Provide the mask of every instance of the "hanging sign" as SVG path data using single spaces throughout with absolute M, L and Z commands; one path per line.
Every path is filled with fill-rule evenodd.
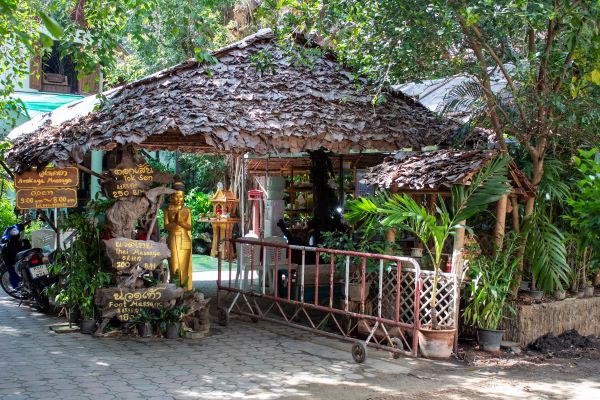
M 77 187 L 79 184 L 79 172 L 77 168 L 73 167 L 67 167 L 63 168 L 45 168 L 40 171 L 29 171 L 15 175 L 15 187 L 18 189 L 31 188 L 29 189 L 42 188 L 66 188 Z
M 96 290 L 94 303 L 102 310 L 102 315 L 111 317 L 115 316 L 121 321 L 129 321 L 144 309 L 159 309 L 172 300 L 179 298 L 183 295 L 183 288 L 178 288 L 171 284 L 165 284 L 147 288 L 136 289 L 120 288 L 104 288 Z
M 77 191 L 73 188 L 41 188 L 37 189 L 18 189 L 16 195 L 16 207 L 21 210 L 30 209 L 55 208 L 70 208 L 77 207 Z
M 115 238 L 104 241 L 108 258 L 109 258 L 114 268 L 119 271 L 126 270 L 138 266 L 146 270 L 152 271 L 162 264 L 163 260 L 168 258 L 171 254 L 167 244 L 151 241 L 135 240 L 124 238 Z
M 105 194 L 112 199 L 134 196 L 139 196 L 143 195 L 145 191 L 149 189 L 154 177 L 154 170 L 148 163 L 142 163 L 129 167 L 125 166 L 112 169 L 109 171 L 113 178 L 105 182 L 104 186 Z

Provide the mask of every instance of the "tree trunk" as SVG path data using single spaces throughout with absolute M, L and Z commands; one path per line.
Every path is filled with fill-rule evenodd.
M 496 222 L 494 232 L 494 239 L 496 247 L 498 251 L 502 249 L 503 240 L 505 232 L 506 212 L 507 208 L 508 198 L 505 194 L 497 203 L 496 214 Z

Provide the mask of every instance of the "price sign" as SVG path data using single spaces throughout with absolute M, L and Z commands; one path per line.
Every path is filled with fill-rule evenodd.
M 146 270 L 151 271 L 155 269 L 166 259 L 171 255 L 169 248 L 166 244 L 150 241 L 135 240 L 124 238 L 115 238 L 105 241 L 107 255 L 111 261 L 113 268 L 120 270 L 126 270 L 138 266 Z
M 77 191 L 73 188 L 41 188 L 37 189 L 18 189 L 16 195 L 16 202 L 17 208 L 21 210 L 30 209 L 55 208 L 72 208 L 77 206 Z
M 94 303 L 102 310 L 103 315 L 115 316 L 121 321 L 126 322 L 130 320 L 144 309 L 159 309 L 173 299 L 180 298 L 183 294 L 183 289 L 174 287 L 170 285 L 159 285 L 154 287 L 137 289 L 119 288 L 104 288 L 96 290 Z
M 103 183 L 105 194 L 112 199 L 143 195 L 146 190 L 148 190 L 153 181 L 155 173 L 151 166 L 146 163 L 141 163 L 130 167 L 124 166 L 115 168 L 110 170 L 110 174 L 115 178 Z
M 73 167 L 67 167 L 65 168 L 45 168 L 40 171 L 29 171 L 15 175 L 15 187 L 18 189 L 30 188 L 30 189 L 51 187 L 56 188 L 66 188 L 77 187 L 79 183 L 79 172 L 77 168 Z

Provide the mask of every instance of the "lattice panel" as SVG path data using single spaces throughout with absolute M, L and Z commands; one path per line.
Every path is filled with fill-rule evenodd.
M 436 311 L 439 325 L 443 325 L 454 326 L 455 303 L 454 301 L 455 287 L 455 278 L 446 276 L 439 276 L 436 295 L 437 301 Z M 433 280 L 433 275 L 428 273 L 421 273 L 421 279 L 423 283 L 420 299 L 420 321 L 421 325 L 428 325 L 432 323 L 430 302 L 432 298 Z
M 401 273 L 402 277 L 400 284 L 400 321 L 407 323 L 412 324 L 414 320 L 414 301 L 415 275 L 412 270 L 402 269 Z M 384 276 L 382 282 L 382 317 L 391 320 L 395 320 L 397 273 L 395 267 L 388 271 L 384 271 Z M 365 310 L 371 310 L 370 315 L 377 316 L 378 272 L 374 271 L 366 274 L 366 283 L 369 288 L 369 293 L 365 301 Z M 350 278 L 350 283 L 361 283 L 361 278 L 360 271 L 355 271 Z

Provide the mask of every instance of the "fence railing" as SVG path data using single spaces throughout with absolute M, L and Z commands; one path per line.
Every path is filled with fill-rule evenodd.
M 229 306 L 220 308 L 221 322 L 227 323 L 230 311 L 250 316 L 254 320 L 263 319 L 281 322 L 304 329 L 315 330 L 328 335 L 334 334 L 347 339 L 363 338 L 366 344 L 399 353 L 417 356 L 419 326 L 431 323 L 431 310 L 430 303 L 433 285 L 433 271 L 422 270 L 416 258 L 332 249 L 298 246 L 244 238 L 224 242 L 222 246 L 229 246 L 227 260 L 219 254 L 218 289 L 217 299 L 220 307 L 224 302 L 223 292 L 236 294 Z M 454 325 L 456 278 L 451 274 L 441 274 L 438 280 L 437 301 L 437 317 L 440 325 Z

